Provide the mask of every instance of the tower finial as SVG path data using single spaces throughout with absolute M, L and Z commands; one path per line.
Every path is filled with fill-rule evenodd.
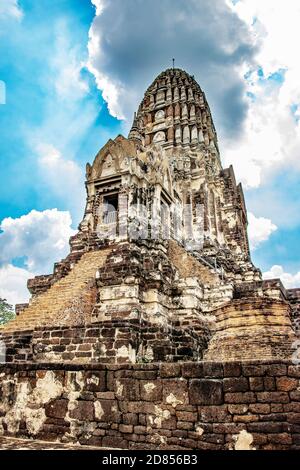
M 175 63 L 175 59 L 174 58 L 172 59 L 173 65 L 173 71 L 174 69 Z

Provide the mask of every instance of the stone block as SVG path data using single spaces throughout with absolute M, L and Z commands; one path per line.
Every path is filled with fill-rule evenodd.
M 87 391 L 96 392 L 104 392 L 107 390 L 106 387 L 106 375 L 105 371 L 88 371 L 85 376 L 85 388 Z
M 119 426 L 119 431 L 122 433 L 128 434 L 133 433 L 133 425 L 129 425 L 121 424 Z
M 248 407 L 248 405 L 237 404 L 239 405 L 228 405 L 228 409 L 229 413 L 233 415 L 235 414 L 242 415 L 248 412 L 248 409 L 251 407 Z
M 162 363 L 160 366 L 160 377 L 163 378 L 167 378 L 180 377 L 181 373 L 181 366 L 180 364 L 168 363 Z
M 68 410 L 68 400 L 64 400 L 60 399 L 59 400 L 55 400 L 45 404 L 45 412 L 47 417 L 57 418 L 61 418 L 61 419 L 65 418 L 66 415 Z
M 269 414 L 271 410 L 271 408 L 269 404 L 256 403 L 254 404 L 250 404 L 249 406 L 249 410 L 251 413 L 262 414 Z
M 239 392 L 235 393 L 225 393 L 225 403 L 232 404 L 244 404 L 255 403 L 256 401 L 256 397 L 254 392 L 249 392 L 241 393 L 243 392 Z
M 204 406 L 198 407 L 199 420 L 200 422 L 209 423 L 213 423 L 220 422 L 218 423 L 226 422 L 230 422 L 232 419 L 231 415 L 229 414 L 227 409 L 227 405 L 223 405 L 219 406 Z
M 178 405 L 182 405 L 188 403 L 188 398 L 187 381 L 182 379 L 163 379 L 163 403 L 173 406 L 174 408 Z
M 287 392 L 257 392 L 257 402 L 262 403 L 288 403 L 289 401 L 289 396 Z
M 263 377 L 251 377 L 249 378 L 249 382 L 250 390 L 253 391 L 264 391 L 264 384 Z
M 162 383 L 160 380 L 152 381 L 146 381 L 142 380 L 141 382 L 140 380 L 140 396 L 142 400 L 154 402 L 163 400 L 162 399 Z
M 218 363 L 204 362 L 199 363 L 184 363 L 182 366 L 182 373 L 183 377 L 190 378 L 206 378 L 204 377 L 217 378 L 224 376 L 222 365 Z
M 94 402 L 94 410 L 95 420 L 97 421 L 109 423 L 120 423 L 121 421 L 121 416 L 122 416 L 118 408 L 118 404 L 116 400 L 98 400 Z
M 223 382 L 223 388 L 224 392 L 245 392 L 249 390 L 249 386 L 248 379 L 243 377 L 238 377 L 240 378 L 225 378 Z
M 299 365 L 295 366 L 297 365 L 293 366 L 289 366 L 288 369 L 288 376 L 291 377 L 299 378 L 300 380 L 300 367 Z
M 297 389 L 299 385 L 299 379 L 292 378 L 286 377 L 277 377 L 276 380 L 276 387 L 278 391 L 282 391 L 289 392 Z
M 176 416 L 178 420 L 178 421 L 182 421 L 195 422 L 198 420 L 198 415 L 199 414 L 190 412 L 182 411 L 178 411 L 176 412 Z
M 224 363 L 223 366 L 224 373 L 224 377 L 239 377 L 242 373 L 242 369 L 241 364 L 240 364 L 233 362 L 231 363 Z
M 95 417 L 94 408 L 94 403 L 90 401 L 77 401 L 76 406 L 73 410 L 70 411 L 69 415 L 71 418 L 76 419 L 80 421 L 94 421 Z
M 191 404 L 202 405 L 219 405 L 223 404 L 223 393 L 222 382 L 218 380 L 197 379 L 193 379 L 190 384 L 189 393 L 189 399 Z

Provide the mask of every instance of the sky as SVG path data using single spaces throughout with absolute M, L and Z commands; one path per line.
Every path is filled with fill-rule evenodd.
M 83 214 L 85 203 L 85 162 L 91 162 L 109 138 L 128 133 L 133 115 L 147 87 L 160 72 L 171 66 L 173 56 L 176 65 L 194 76 L 204 91 L 210 104 L 218 134 L 223 167 L 233 164 L 237 180 L 242 182 L 249 215 L 249 235 L 253 260 L 267 278 L 280 277 L 287 288 L 300 286 L 300 62 L 296 46 L 300 40 L 300 0 L 23 0 L 0 0 L 0 283 L 0 295 L 13 304 L 28 301 L 27 279 L 38 275 L 52 272 L 53 264 L 68 254 L 68 238 L 75 233 Z

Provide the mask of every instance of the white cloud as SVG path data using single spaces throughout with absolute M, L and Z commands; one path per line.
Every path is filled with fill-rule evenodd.
M 215 0 L 208 2 L 204 0 L 165 0 L 161 2 L 152 2 L 136 0 L 91 0 L 96 7 L 96 14 L 89 33 L 89 58 L 87 66 L 94 75 L 98 86 L 107 102 L 111 114 L 120 119 L 126 118 L 130 121 L 146 89 L 157 74 L 172 65 L 172 57 L 176 57 L 176 65 L 186 70 L 195 76 L 206 91 L 211 104 L 219 108 L 219 120 L 230 135 L 238 132 L 248 104 L 244 101 L 244 84 L 239 72 L 239 67 L 252 61 L 253 49 L 247 27 L 223 1 Z
M 156 2 L 154 8 L 152 2 L 141 2 L 137 0 L 91 0 L 96 7 L 96 16 L 90 29 L 88 68 L 93 74 L 112 115 L 120 119 L 129 119 L 129 124 L 144 91 L 156 74 L 171 65 L 171 58 L 175 55 L 177 65 L 192 73 L 204 89 L 210 102 L 221 138 L 220 142 L 225 166 L 233 164 L 238 178 L 248 188 L 254 188 L 264 184 L 282 166 L 288 164 L 300 172 L 300 62 L 294 45 L 300 41 L 300 0 L 275 1 L 271 0 L 228 0 L 207 2 L 202 0 Z M 257 73 L 261 67 L 265 77 L 259 77 Z
M 38 162 L 41 179 L 53 193 L 64 198 L 66 200 L 78 201 L 79 206 L 82 201 L 78 200 L 84 198 L 84 175 L 82 169 L 73 160 L 64 158 L 59 150 L 52 145 L 43 143 L 36 144 L 36 149 L 38 156 Z
M 33 273 L 25 269 L 16 267 L 10 264 L 0 267 L 0 298 L 6 299 L 10 304 L 14 305 L 18 303 L 25 303 L 29 301 L 30 294 L 27 288 L 27 280 L 33 277 Z
M 277 230 L 277 226 L 273 224 L 271 220 L 263 217 L 257 217 L 250 212 L 248 214 L 248 220 L 249 224 L 248 229 L 249 241 L 251 249 L 254 250 L 262 243 L 268 240 L 271 234 Z
M 268 272 L 263 273 L 263 278 L 267 280 L 268 279 L 273 279 L 280 278 L 285 287 L 289 289 L 292 288 L 296 288 L 300 286 L 300 270 L 298 273 L 294 274 L 289 273 L 285 272 L 282 266 L 278 265 L 274 265 Z
M 70 210 L 76 222 L 81 219 L 84 208 L 86 196 L 84 183 L 85 179 L 84 170 L 71 158 L 64 158 L 61 151 L 51 144 L 32 141 L 32 146 L 37 159 L 37 170 L 39 190 L 45 204 L 50 204 L 53 199 L 61 201 L 62 204 Z
M 226 0 L 228 4 L 248 26 L 252 39 L 253 44 L 259 45 L 256 56 L 257 66 L 241 69 L 240 74 L 247 74 L 245 80 L 247 84 L 249 107 L 247 117 L 244 124 L 244 132 L 240 139 L 225 142 L 224 149 L 224 159 L 226 163 L 233 163 L 238 176 L 247 187 L 257 187 L 263 184 L 283 165 L 289 165 L 299 172 L 300 168 L 299 158 L 300 146 L 300 123 L 299 119 L 300 105 L 300 62 L 294 46 L 300 42 L 300 2 L 296 0 L 277 1 L 271 0 L 240 0 L 233 5 L 232 0 Z
M 12 17 L 17 19 L 21 19 L 23 15 L 23 13 L 19 5 L 19 4 L 18 0 L 0 0 L 0 16 L 7 17 Z
M 58 261 L 65 257 L 69 251 L 69 239 L 75 232 L 71 227 L 71 217 L 69 212 L 62 212 L 54 209 L 41 212 L 34 210 L 28 214 L 15 219 L 7 218 L 2 221 L 0 228 L 2 232 L 0 235 L 0 297 L 7 299 L 10 304 L 21 303 L 28 301 L 30 295 L 27 289 L 27 280 L 39 274 L 52 273 L 54 262 Z M 14 266 L 12 262 L 20 259 L 23 261 L 23 267 Z
M 97 16 L 101 14 L 105 5 L 105 4 L 104 0 L 91 0 L 91 2 L 96 8 L 96 14 Z
M 4 219 L 1 224 L 0 243 L 0 263 L 5 266 L 11 264 L 12 260 L 19 258 L 24 258 L 25 266 L 29 272 L 34 273 L 44 274 L 48 272 L 52 272 L 54 261 L 58 261 L 68 253 L 69 247 L 68 243 L 69 237 L 76 232 L 70 227 L 72 222 L 69 212 L 62 212 L 55 209 L 41 212 L 34 210 L 28 214 L 15 219 L 11 218 Z
M 82 69 L 84 66 L 78 46 L 72 44 L 67 27 L 63 21 L 59 21 L 55 27 L 55 49 L 53 54 L 49 59 L 49 64 L 52 69 L 54 78 L 54 83 L 57 95 L 62 98 L 75 101 L 83 97 L 88 93 L 89 89 L 87 82 L 82 78 L 81 73 Z

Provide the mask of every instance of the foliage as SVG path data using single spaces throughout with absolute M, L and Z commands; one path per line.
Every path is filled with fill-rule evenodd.
M 0 298 L 0 325 L 2 325 L 6 323 L 15 318 L 15 314 L 13 306 L 8 303 L 5 299 Z

